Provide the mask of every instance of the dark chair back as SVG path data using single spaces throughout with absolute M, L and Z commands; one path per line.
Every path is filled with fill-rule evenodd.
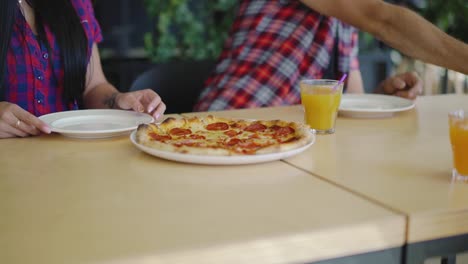
M 171 62 L 157 65 L 138 76 L 131 86 L 130 91 L 140 90 L 150 88 L 160 95 L 167 107 L 166 113 L 177 113 L 192 112 L 193 107 L 198 97 L 206 79 L 214 68 L 215 64 L 211 61 L 203 61 L 199 62 Z

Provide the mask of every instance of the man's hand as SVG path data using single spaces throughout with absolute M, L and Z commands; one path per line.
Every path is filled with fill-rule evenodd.
M 41 132 L 49 134 L 51 131 L 48 125 L 35 116 L 26 111 L 17 105 L 7 102 L 0 102 L 0 138 L 23 137 L 31 136 L 40 134 Z
M 399 96 L 400 97 L 411 99 L 415 99 L 418 95 L 422 94 L 423 88 L 423 83 L 421 79 L 416 72 L 407 72 L 405 73 L 396 75 L 388 78 L 382 82 L 378 87 L 375 92 L 380 93 Z

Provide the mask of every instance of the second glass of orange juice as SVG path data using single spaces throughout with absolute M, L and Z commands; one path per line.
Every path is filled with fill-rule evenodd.
M 452 147 L 453 155 L 453 162 L 454 166 L 453 171 L 453 178 L 457 180 L 461 180 L 468 181 L 468 111 L 460 110 L 449 113 L 449 119 L 450 139 Z
M 300 81 L 301 102 L 304 108 L 305 114 L 305 121 L 316 133 L 323 134 L 331 134 L 335 132 L 335 124 L 342 94 L 343 88 L 343 84 L 335 80 L 315 79 L 305 80 Z

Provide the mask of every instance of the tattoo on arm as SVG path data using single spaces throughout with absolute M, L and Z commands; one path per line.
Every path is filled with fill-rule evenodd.
M 111 96 L 106 96 L 104 99 L 103 104 L 108 107 L 108 108 L 113 109 L 116 107 L 116 103 L 115 101 L 116 97 L 118 94 L 118 92 L 115 92 L 110 95 Z

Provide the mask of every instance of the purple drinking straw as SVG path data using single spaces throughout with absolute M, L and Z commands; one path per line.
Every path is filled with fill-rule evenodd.
M 346 72 L 339 81 L 333 88 L 333 91 L 336 91 L 341 84 L 346 80 L 347 76 Z

